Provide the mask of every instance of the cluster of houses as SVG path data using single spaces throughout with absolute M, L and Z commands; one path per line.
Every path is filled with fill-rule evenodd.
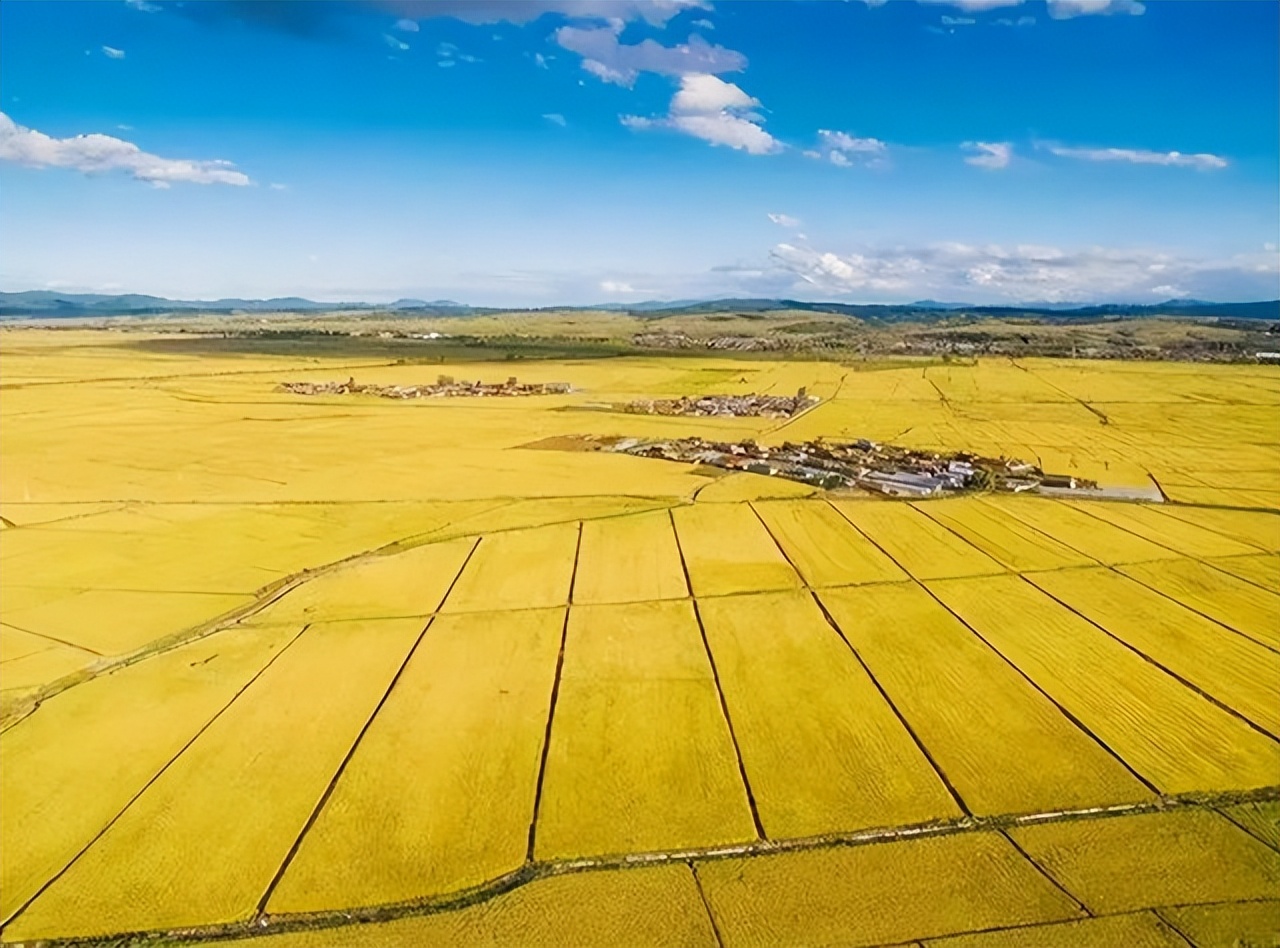
M 819 398 L 806 394 L 806 389 L 801 387 L 794 396 L 757 394 L 684 396 L 673 399 L 643 399 L 616 406 L 621 411 L 638 414 L 701 416 L 768 417 L 792 417 L 818 404 Z
M 654 441 L 623 439 L 613 443 L 610 450 L 641 456 L 708 465 L 731 470 L 778 476 L 826 489 L 858 488 L 895 497 L 922 498 L 948 492 L 975 490 L 1019 492 L 1044 488 L 1073 490 L 1096 488 L 1097 484 L 1072 477 L 1047 474 L 1027 462 L 1003 458 L 993 459 L 966 453 L 949 454 L 920 451 L 864 440 L 845 443 L 811 442 L 786 442 L 780 447 L 767 447 L 750 440 L 735 443 L 715 442 L 695 438 Z
M 455 380 L 452 376 L 440 375 L 435 384 L 407 385 L 381 385 L 369 383 L 357 383 L 353 377 L 344 382 L 282 382 L 276 390 L 303 395 L 329 395 L 366 394 L 389 398 L 406 399 L 440 397 L 502 397 L 553 394 L 567 394 L 573 390 L 568 382 L 520 383 L 514 375 L 501 383 L 486 383 L 481 381 Z

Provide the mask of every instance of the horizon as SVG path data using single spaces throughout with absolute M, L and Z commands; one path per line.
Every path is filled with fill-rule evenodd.
M 610 0 L 484 0 L 355 0 L 321 3 L 125 2 L 0 4 L 0 186 L 6 197 L 0 237 L 0 290 L 152 295 L 179 300 L 302 298 L 379 305 L 409 298 L 513 309 L 757 298 L 869 305 L 957 299 L 973 306 L 1160 304 L 1177 298 L 1246 303 L 1280 298 L 1280 102 L 1277 4 L 1076 0 L 901 0 L 836 4 Z

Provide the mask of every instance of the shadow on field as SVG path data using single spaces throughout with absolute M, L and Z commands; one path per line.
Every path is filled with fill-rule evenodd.
M 332 359 L 373 358 L 412 363 L 441 363 L 612 358 L 637 352 L 628 344 L 549 339 L 525 339 L 514 337 L 457 337 L 441 340 L 355 336 L 339 334 L 274 332 L 259 334 L 232 335 L 176 334 L 170 336 L 118 341 L 114 344 L 121 349 L 167 355 L 232 357 L 265 355 L 308 359 Z

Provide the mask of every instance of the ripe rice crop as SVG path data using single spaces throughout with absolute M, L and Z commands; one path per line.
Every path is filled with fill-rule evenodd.
M 698 874 L 726 945 L 742 948 L 784 945 L 867 946 L 894 944 L 977 929 L 1022 925 L 1081 917 L 1083 913 L 1068 896 L 1046 879 L 999 833 L 980 832 L 863 846 L 839 847 L 737 860 L 710 861 L 698 864 Z
M 1060 502 L 1041 498 L 993 496 L 981 499 L 980 503 L 991 506 L 1097 562 L 1108 565 L 1177 558 L 1179 554 Z
M 296 912 L 379 904 L 456 891 L 491 879 L 518 867 L 526 855 L 542 744 L 564 614 L 563 608 L 492 614 L 441 615 L 433 622 L 285 872 L 267 907 L 274 912 Z
M 1011 570 L 1019 571 L 1048 570 L 1074 566 L 1092 565 L 1095 561 L 1030 527 L 1013 517 L 974 498 L 963 498 L 954 500 L 913 504 L 920 512 L 943 525 Z
M 1045 811 L 1150 799 L 1151 793 L 1109 754 L 936 601 L 914 584 L 824 591 L 819 594 L 836 621 L 973 813 L 988 815 Z
M 487 535 L 482 539 L 442 608 L 446 612 L 452 612 L 547 607 L 565 605 L 568 601 L 579 532 L 579 524 L 571 523 Z
M 1122 569 L 1125 574 L 1169 597 L 1261 643 L 1274 648 L 1280 648 L 1280 596 L 1208 565 L 1191 560 L 1183 559 L 1169 563 L 1136 564 Z
M 699 596 L 713 596 L 762 590 L 795 588 L 801 585 L 801 580 L 747 504 L 707 504 L 674 509 L 673 513 L 682 552 L 694 593 Z
M 1199 808 L 1163 813 L 1152 813 L 1116 819 L 1070 821 L 1012 828 L 1008 833 L 1040 866 L 1095 913 L 1114 913 L 1162 905 L 1272 898 L 1280 885 L 1280 855 L 1218 814 Z
M 942 782 L 843 641 L 808 595 L 792 592 L 718 598 L 702 602 L 699 606 L 746 770 L 766 834 L 776 838 L 804 836 L 958 816 L 960 812 Z
M 1111 570 L 1096 568 L 1045 573 L 1029 577 L 1030 581 L 1131 646 L 1276 735 L 1280 735 L 1280 655 L 1197 614 Z
M 663 511 L 584 522 L 581 548 L 572 596 L 575 603 L 612 603 L 679 598 L 689 595 L 669 513 Z
M 1004 568 L 985 553 L 907 504 L 881 501 L 836 501 L 835 506 L 878 546 L 884 550 L 902 567 L 914 577 L 923 580 L 1004 573 Z
M 754 504 L 756 510 L 809 585 L 816 587 L 855 584 L 906 581 L 908 576 L 827 503 L 819 501 L 777 501 Z
M 404 619 L 312 626 L 180 755 L 70 868 L 4 930 L 7 937 L 25 940 L 56 935 L 94 936 L 114 932 L 234 921 L 250 917 L 352 742 L 378 702 L 421 629 L 420 620 Z
M 1273 785 L 1280 763 L 1280 744 L 1253 730 L 1020 578 L 1000 577 L 929 584 L 942 601 L 1142 775 L 1164 793 L 1245 789 Z
M 301 627 L 271 626 L 216 634 L 95 679 L 44 701 L 33 713 L 0 735 L 0 837 L 4 842 L 4 858 L 0 860 L 0 919 L 6 919 L 90 842 L 229 700 L 274 656 L 287 647 Z
M 619 606 L 574 606 L 570 615 L 562 677 L 537 828 L 536 857 L 549 858 L 703 847 L 752 840 L 755 832 L 732 741 L 692 606 L 689 602 L 654 602 Z

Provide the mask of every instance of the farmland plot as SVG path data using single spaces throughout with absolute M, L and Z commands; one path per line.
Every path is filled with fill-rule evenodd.
M 1213 811 L 1190 809 L 1176 812 L 1144 814 L 1117 819 L 1072 821 L 1012 828 L 1009 833 L 1037 863 L 1096 913 L 1113 913 L 1152 906 L 1269 898 L 1280 888 L 1280 855 Z
M 689 595 L 669 513 L 665 511 L 584 522 L 581 548 L 573 593 L 574 603 L 616 603 L 679 598 Z
M 897 563 L 914 577 L 923 580 L 1004 573 L 1004 568 L 996 561 L 949 530 L 907 505 L 880 501 L 835 501 L 836 508 L 879 547 L 888 553 Z
M 1273 554 L 1259 554 L 1251 556 L 1221 558 L 1209 561 L 1213 567 L 1275 593 L 1280 593 L 1280 556 Z
M 1213 704 L 1023 580 L 1011 576 L 976 580 L 939 582 L 930 585 L 942 601 L 1163 793 L 1244 789 L 1273 785 L 1280 770 L 1280 745 Z
M 1158 507 L 1133 504 L 1121 504 L 1092 501 L 1073 501 L 1071 506 L 1189 557 L 1235 556 L 1259 552 L 1259 548 L 1178 518 L 1164 515 Z
M 304 839 L 267 905 L 273 912 L 295 912 L 379 904 L 450 892 L 483 882 L 516 868 L 525 858 L 533 811 L 539 762 L 565 611 L 561 608 L 493 614 L 438 615 L 334 787 L 333 793 Z
M 812 600 L 802 593 L 775 593 L 708 600 L 698 604 L 745 766 L 765 831 L 770 837 L 808 836 L 961 815 L 945 786 L 836 631 L 829 626 Z
M 755 832 L 732 741 L 691 603 L 655 602 L 624 606 L 574 606 L 569 619 L 563 671 L 536 834 L 536 857 L 547 858 L 702 847 L 754 839 Z
M 27 939 L 56 935 L 94 936 L 114 932 L 234 921 L 251 915 L 343 758 L 420 633 L 421 621 L 411 619 L 312 626 L 191 744 L 62 875 L 4 930 L 7 937 Z
M 697 864 L 697 871 L 726 948 L 771 948 L 778 945 L 877 946 L 985 928 L 1079 918 L 1084 914 L 1070 898 L 1041 875 L 1000 834 L 981 832 L 863 846 L 845 847 Z
M 904 581 L 910 578 L 884 554 L 854 528 L 829 505 L 823 502 L 779 501 L 753 505 L 773 536 L 811 587 Z
M 674 509 L 673 514 L 680 545 L 694 593 L 699 596 L 711 596 L 776 589 L 795 589 L 802 583 L 748 504 L 709 504 Z
M 978 501 L 1006 513 L 1025 524 L 1099 563 L 1110 565 L 1177 558 L 1179 554 L 1111 524 L 1101 521 L 1065 504 L 1040 498 L 1022 497 L 993 497 Z
M 563 605 L 568 602 L 579 534 L 579 524 L 571 523 L 488 535 L 483 538 L 442 608 L 446 612 L 453 612 L 547 607 Z
M 819 594 L 836 621 L 973 813 L 985 815 L 1053 810 L 1149 799 L 1152 794 L 1101 746 L 1084 733 L 999 656 L 919 587 L 913 585 L 824 591 Z
M 1191 611 L 1113 571 L 1101 568 L 1044 573 L 1028 577 L 1034 584 L 1150 658 L 1275 734 L 1280 736 L 1280 655 Z
M 36 711 L 0 735 L 0 836 L 4 841 L 4 857 L 0 862 L 0 918 L 8 918 L 119 814 L 131 800 L 261 668 L 294 639 L 302 627 L 275 626 L 218 633 L 106 675 L 45 700 Z
M 1280 649 L 1280 596 L 1222 571 L 1192 560 L 1183 559 L 1172 563 L 1131 565 L 1122 569 L 1125 574 L 1169 597 L 1271 648 Z
M 940 523 L 1011 570 L 1020 571 L 1049 570 L 1073 566 L 1092 565 L 1095 561 L 1000 511 L 971 498 L 955 500 L 927 502 L 914 505 L 919 512 Z

